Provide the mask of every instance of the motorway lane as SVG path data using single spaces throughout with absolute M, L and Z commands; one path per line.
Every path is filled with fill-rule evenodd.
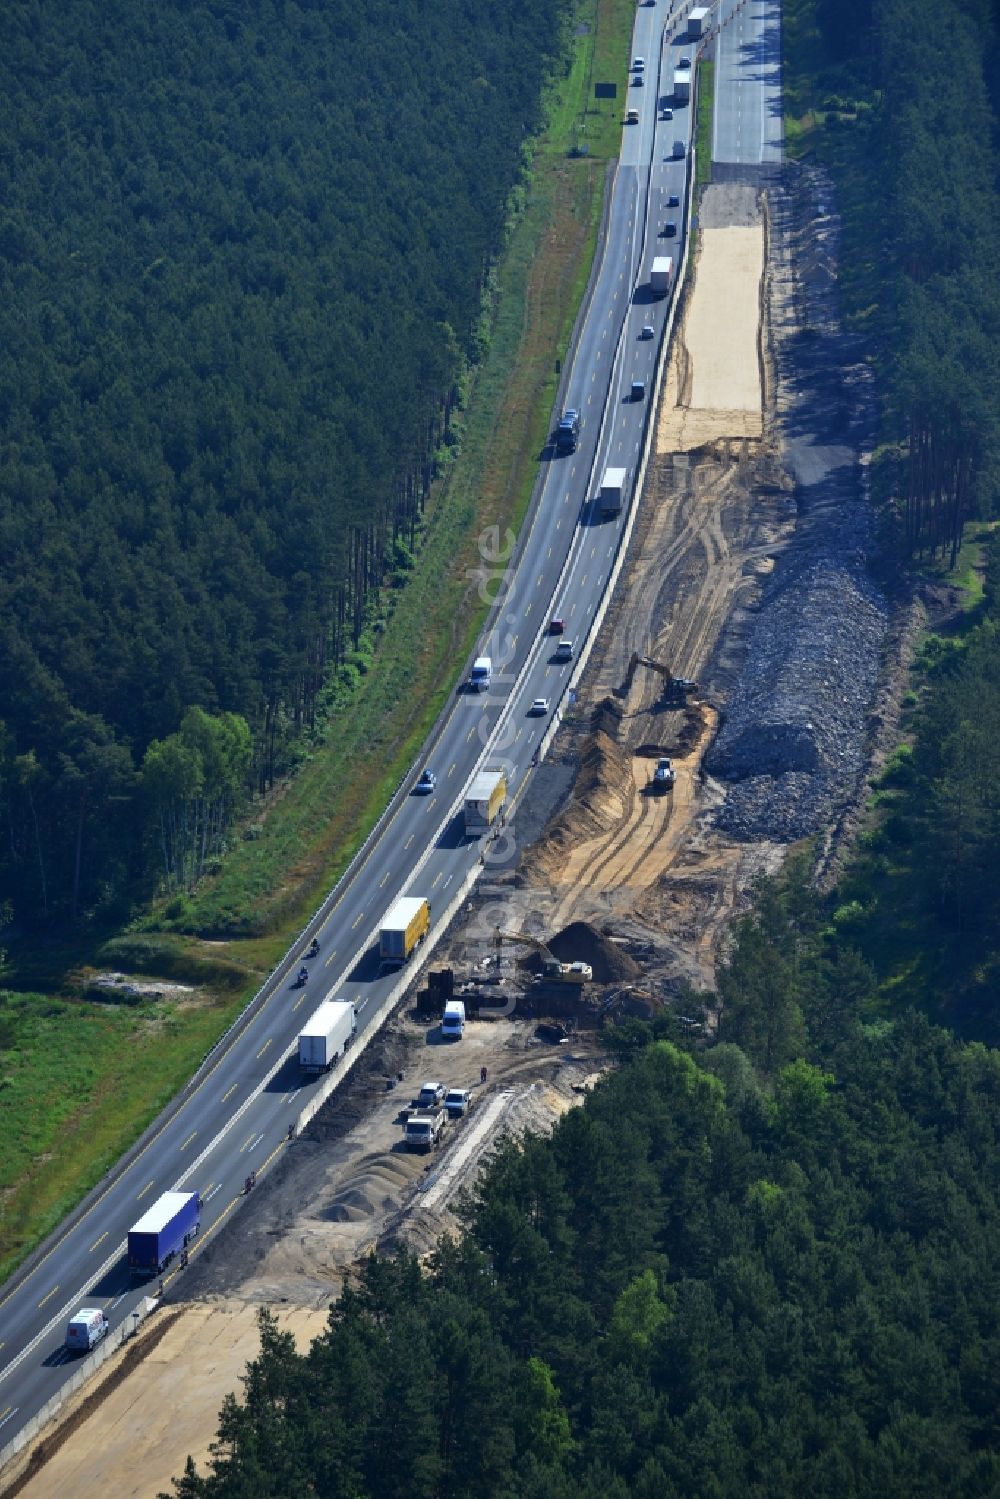
M 655 233 L 663 199 L 671 191 L 683 198 L 671 215 L 683 226 L 684 161 L 662 160 L 676 137 L 689 138 L 689 109 L 676 109 L 674 122 L 662 125 L 655 119 L 665 2 L 637 10 L 634 52 L 646 55 L 648 84 L 627 99 L 641 109 L 641 125 L 625 128 L 603 262 L 570 371 L 566 401 L 582 412 L 581 441 L 575 454 L 549 460 L 537 515 L 511 578 L 502 578 L 508 558 L 492 556 L 485 565 L 491 595 L 503 586 L 502 608 L 486 652 L 494 657 L 495 683 L 487 696 L 459 693 L 428 757 L 439 778 L 435 796 L 404 798 L 377 834 L 359 871 L 331 894 L 314 927 L 323 946 L 303 992 L 287 987 L 297 959 L 283 965 L 259 1008 L 215 1060 L 213 1068 L 149 1144 L 23 1281 L 15 1280 L 0 1310 L 0 1442 L 8 1438 L 57 1391 L 69 1365 L 61 1346 L 65 1321 L 84 1300 L 105 1306 L 113 1326 L 126 1319 L 148 1287 L 132 1287 L 122 1257 L 127 1229 L 162 1191 L 197 1188 L 203 1195 L 203 1241 L 241 1201 L 241 1184 L 251 1169 L 261 1171 L 285 1141 L 287 1129 L 318 1084 L 304 1082 L 287 1056 L 303 1020 L 329 991 L 356 1000 L 361 1042 L 397 977 L 380 975 L 370 942 L 387 908 L 401 892 L 427 895 L 439 914 L 480 856 L 481 846 L 462 839 L 455 807 L 477 764 L 506 762 L 514 793 L 526 775 L 547 721 L 526 716 L 532 697 L 547 696 L 553 709 L 573 669 L 553 662 L 545 627 L 552 611 L 567 617 L 567 636 L 581 640 L 601 599 L 625 519 L 599 520 L 591 501 L 606 463 L 623 463 L 633 484 L 640 455 L 646 404 L 627 400 L 631 379 L 642 376 L 650 387 L 670 301 L 649 301 L 646 286 L 651 258 L 665 249 Z M 657 328 L 656 339 L 641 342 L 638 330 L 648 321 Z M 670 47 L 663 49 L 663 77 L 672 76 Z M 669 242 L 666 252 L 680 258 L 680 239 Z M 647 205 L 655 209 L 651 233 L 646 233 Z
M 780 0 L 750 0 L 736 7 L 730 1 L 723 6 L 724 23 L 716 42 L 716 86 L 713 125 L 713 161 L 754 166 L 774 166 L 782 161 L 782 133 Z

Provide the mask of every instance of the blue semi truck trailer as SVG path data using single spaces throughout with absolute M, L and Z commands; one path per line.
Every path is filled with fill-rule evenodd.
M 153 1276 L 161 1273 L 178 1252 L 184 1250 L 200 1229 L 200 1199 L 198 1193 L 168 1192 L 162 1195 L 129 1231 L 127 1256 L 129 1269 L 134 1276 Z

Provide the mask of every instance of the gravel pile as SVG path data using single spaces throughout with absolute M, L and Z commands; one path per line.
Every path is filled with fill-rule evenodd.
M 865 576 L 829 562 L 817 562 L 765 601 L 751 631 L 745 667 L 707 764 L 713 775 L 736 783 L 717 815 L 717 824 L 731 835 L 750 840 L 792 841 L 816 830 L 853 791 L 862 768 L 866 717 L 875 689 L 887 619 L 884 601 Z
M 866 574 L 865 562 L 871 548 L 872 518 L 858 463 L 858 452 L 870 443 L 874 408 L 872 381 L 854 340 L 842 331 L 835 269 L 839 253 L 839 226 L 822 177 L 802 171 L 786 175 L 786 188 L 773 198 L 776 241 L 790 247 L 796 267 L 800 330 L 776 329 L 775 355 L 783 388 L 793 394 L 780 419 L 785 461 L 794 478 L 798 515 L 795 543 L 780 562 L 750 630 L 744 664 L 724 710 L 724 723 L 706 763 L 711 774 L 733 783 L 715 817 L 718 827 L 738 839 L 788 842 L 813 833 L 855 793 L 863 769 L 867 716 L 874 697 L 888 621 L 886 601 Z

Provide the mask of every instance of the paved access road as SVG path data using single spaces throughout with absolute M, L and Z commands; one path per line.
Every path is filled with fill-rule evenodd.
M 606 464 L 627 467 L 631 497 L 645 426 L 647 403 L 628 399 L 632 379 L 644 377 L 650 389 L 670 301 L 651 299 L 647 282 L 654 253 L 680 257 L 687 161 L 664 159 L 676 138 L 690 144 L 690 109 L 677 106 L 672 122 L 661 122 L 657 98 L 669 85 L 675 52 L 662 41 L 668 0 L 636 10 L 634 52 L 646 57 L 645 84 L 629 87 L 626 104 L 640 108 L 640 124 L 625 127 L 602 263 L 573 358 L 565 401 L 583 414 L 580 444 L 573 455 L 543 458 L 544 486 L 521 550 L 510 560 L 488 538 L 482 584 L 501 600 L 491 638 L 478 648 L 494 660 L 494 685 L 489 695 L 456 694 L 450 711 L 355 865 L 329 898 L 311 928 L 322 944 L 304 991 L 289 987 L 301 953 L 290 954 L 250 1009 L 248 1021 L 223 1044 L 194 1087 L 168 1116 L 139 1155 L 113 1172 L 101 1197 L 76 1221 L 68 1220 L 38 1263 L 8 1284 L 0 1308 L 0 1443 L 11 1438 L 59 1389 L 73 1365 L 61 1347 L 66 1320 L 83 1303 L 105 1307 L 113 1327 L 126 1320 L 149 1287 L 131 1285 L 123 1257 L 127 1230 L 166 1189 L 199 1190 L 203 1200 L 201 1249 L 241 1201 L 245 1176 L 267 1167 L 318 1084 L 303 1080 L 290 1054 L 303 1020 L 328 993 L 354 999 L 359 1017 L 358 1046 L 398 978 L 380 974 L 373 943 L 383 915 L 402 892 L 427 896 L 437 922 L 480 857 L 481 847 L 461 836 L 461 793 L 479 764 L 506 762 L 513 793 L 519 791 L 548 722 L 527 713 L 533 698 L 547 696 L 554 711 L 573 667 L 555 663 L 546 624 L 554 612 L 566 619 L 565 637 L 581 643 L 604 593 L 625 518 L 602 520 L 591 502 Z M 432 797 L 407 794 L 424 763 L 434 767 L 438 788 Z M 669 243 L 658 236 L 668 214 L 679 228 Z M 654 339 L 639 337 L 645 324 L 655 327 Z M 665 206 L 670 193 L 681 199 L 677 208 Z
M 713 128 L 713 162 L 772 167 L 782 160 L 781 35 L 780 0 L 746 0 L 742 3 L 722 0 L 721 13 L 723 23 L 716 42 L 716 83 Z

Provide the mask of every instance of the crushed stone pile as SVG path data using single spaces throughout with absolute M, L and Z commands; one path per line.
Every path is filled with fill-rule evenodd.
M 739 839 L 789 842 L 814 832 L 852 792 L 862 769 L 866 716 L 875 690 L 887 620 L 886 602 L 862 572 L 827 559 L 816 562 L 786 582 L 762 608 L 751 631 L 746 662 L 721 731 L 707 758 L 707 769 L 719 778 L 735 783 L 715 817 L 719 827 Z

